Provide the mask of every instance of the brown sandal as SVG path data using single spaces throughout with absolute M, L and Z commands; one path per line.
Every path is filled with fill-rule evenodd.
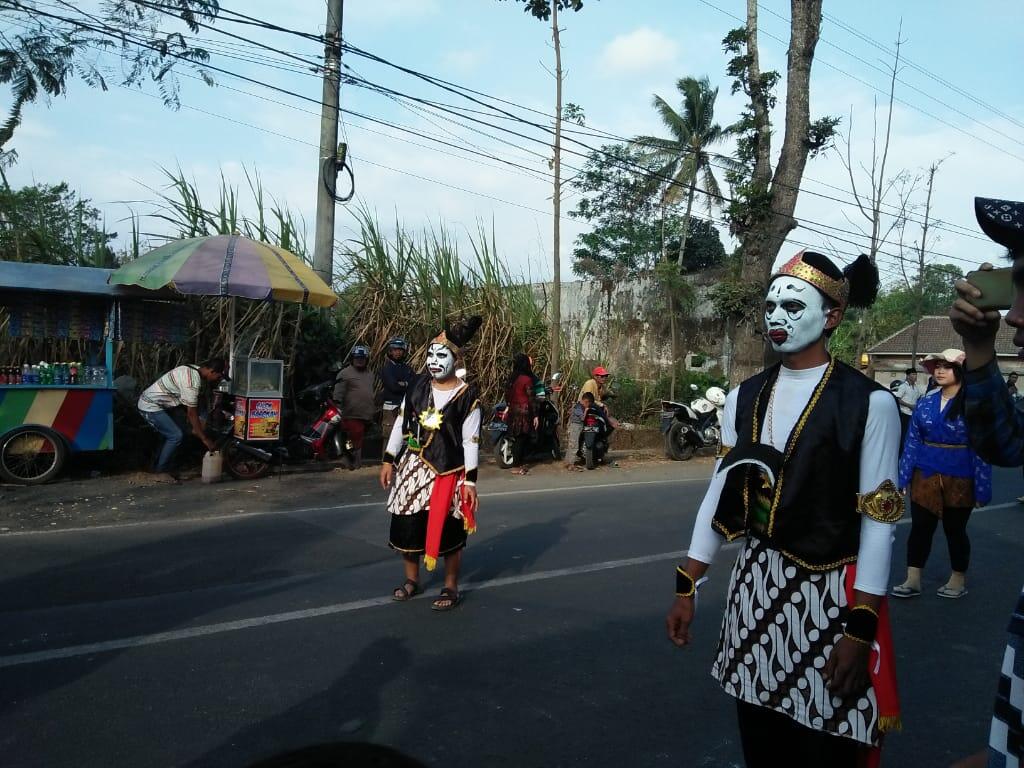
M 392 597 L 394 601 L 404 602 L 421 593 L 422 590 L 417 582 L 411 579 L 406 579 L 404 583 L 394 589 Z
M 460 603 L 461 596 L 458 590 L 454 590 L 450 588 L 446 587 L 441 589 L 440 595 L 432 604 L 432 610 L 441 612 L 453 610 Z

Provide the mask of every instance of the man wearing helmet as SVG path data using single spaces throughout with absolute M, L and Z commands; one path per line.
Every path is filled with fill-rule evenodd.
M 360 345 L 355 345 L 350 355 L 351 363 L 338 373 L 334 390 L 334 400 L 341 407 L 342 425 L 353 447 L 353 455 L 347 459 L 349 469 L 358 469 L 361 465 L 361 452 L 366 429 L 375 417 L 374 392 L 375 376 L 368 366 L 369 354 L 367 347 Z
M 885 389 L 828 354 L 828 340 L 848 306 L 870 307 L 878 290 L 878 272 L 865 255 L 842 271 L 822 254 L 802 251 L 786 262 L 768 284 L 763 312 L 766 335 L 783 360 L 735 387 L 725 398 L 720 459 L 696 519 L 687 560 L 676 569 L 676 600 L 667 617 L 668 638 L 680 648 L 690 643 L 698 590 L 724 541 L 740 540 L 742 546 L 731 575 L 713 677 L 736 702 L 741 742 L 747 766 L 856 766 L 880 745 L 883 733 L 900 727 L 886 602 L 894 525 L 904 510 L 896 485 L 900 424 L 896 401 Z
M 382 415 L 381 420 L 382 433 L 386 442 L 391 433 L 403 400 L 415 374 L 406 361 L 408 354 L 408 344 L 402 337 L 394 337 L 388 341 L 386 352 L 387 356 L 380 374 Z

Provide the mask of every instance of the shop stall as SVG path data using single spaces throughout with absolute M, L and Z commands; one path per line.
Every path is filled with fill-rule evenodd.
M 70 457 L 81 452 L 108 451 L 114 448 L 113 412 L 115 391 L 113 385 L 114 344 L 121 340 L 181 341 L 187 333 L 187 322 L 179 298 L 174 293 L 107 284 L 112 270 L 0 261 L 0 308 L 4 308 L 7 342 L 4 346 L 6 359 L 0 359 L 0 479 L 27 485 L 47 482 L 58 476 Z

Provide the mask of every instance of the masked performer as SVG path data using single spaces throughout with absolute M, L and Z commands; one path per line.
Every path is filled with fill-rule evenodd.
M 750 378 L 729 393 L 724 410 L 721 458 L 699 511 L 686 562 L 676 570 L 677 598 L 666 620 L 670 641 L 681 647 L 689 643 L 698 590 L 723 541 L 742 540 L 742 548 L 732 572 L 713 676 L 737 702 L 741 741 L 747 766 L 858 766 L 876 763 L 882 732 L 900 727 L 886 602 L 894 524 L 902 516 L 903 504 L 895 486 L 901 425 L 894 397 L 861 373 L 829 356 L 827 345 L 847 306 L 870 306 L 878 290 L 878 271 L 864 255 L 843 271 L 822 254 L 804 251 L 791 258 L 771 279 L 763 307 L 767 336 L 783 361 Z
M 476 489 L 481 417 L 477 389 L 456 376 L 456 358 L 482 323 L 480 316 L 473 316 L 439 334 L 428 347 L 426 366 L 429 375 L 420 377 L 409 388 L 388 442 L 380 477 L 382 486 L 387 490 L 395 474 L 395 481 L 388 500 L 391 522 L 389 545 L 402 554 L 406 579 L 393 593 L 395 601 L 405 601 L 419 593 L 419 559 L 422 554 L 427 570 L 434 570 L 438 556 L 445 558 L 445 586 L 432 606 L 435 611 L 451 610 L 459 603 L 458 579 L 462 553 L 468 534 L 475 531 L 475 515 L 478 504 Z

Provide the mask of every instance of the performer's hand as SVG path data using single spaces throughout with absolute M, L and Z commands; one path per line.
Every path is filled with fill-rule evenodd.
M 868 669 L 871 646 L 843 636 L 835 646 L 822 672 L 823 679 L 831 692 L 842 699 L 865 692 L 870 684 Z
M 478 511 L 479 501 L 476 486 L 467 485 L 463 485 L 462 490 L 462 498 L 464 503 L 469 505 L 474 514 Z
M 393 464 L 388 461 L 382 462 L 380 473 L 380 482 L 383 489 L 387 490 L 391 484 L 393 473 Z
M 689 628 L 693 620 L 695 612 L 695 601 L 692 597 L 677 597 L 666 618 L 666 624 L 669 640 L 678 647 L 683 647 L 690 643 L 691 638 Z

